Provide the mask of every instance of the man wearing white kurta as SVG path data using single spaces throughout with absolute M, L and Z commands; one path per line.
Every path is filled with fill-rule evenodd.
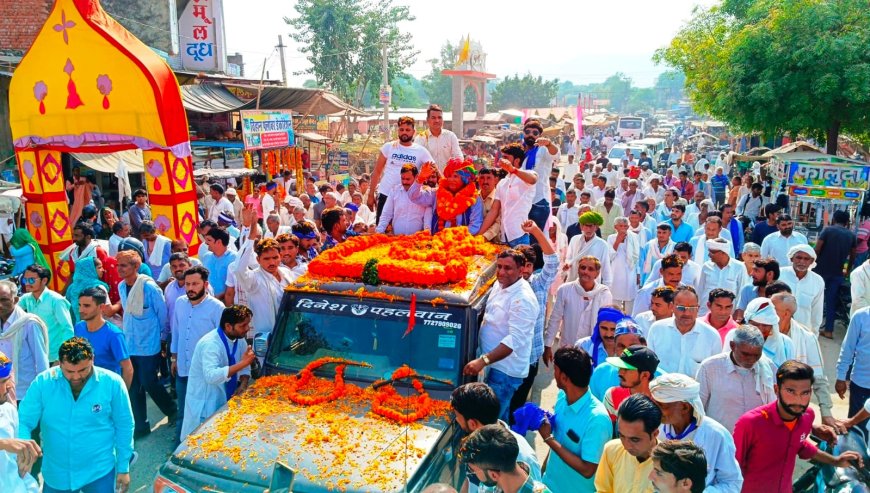
M 775 258 L 781 267 L 791 266 L 791 262 L 788 253 L 793 246 L 804 245 L 808 245 L 808 241 L 805 235 L 801 233 L 793 231 L 794 223 L 791 217 L 785 214 L 779 216 L 776 221 L 778 231 L 774 233 L 767 235 L 762 242 L 761 247 L 761 254 L 762 258 L 769 257 Z
M 859 266 L 854 269 L 850 275 L 851 297 L 852 302 L 850 312 L 850 318 L 858 310 L 865 307 L 870 306 L 870 260 L 864 262 Z
M 612 304 L 612 295 L 607 285 L 596 282 L 601 266 L 600 262 L 583 256 L 579 262 L 580 277 L 572 282 L 568 282 L 560 286 L 556 294 L 556 299 L 546 327 L 544 336 L 545 350 L 545 362 L 548 354 L 552 355 L 552 347 L 558 334 L 561 347 L 571 347 L 581 338 L 590 336 L 597 321 L 598 309 Z
M 697 319 L 699 300 L 693 288 L 681 285 L 676 291 L 674 299 L 674 317 L 655 322 L 651 325 L 647 335 L 648 346 L 659 356 L 661 369 L 668 372 L 694 376 L 701 362 L 706 358 L 722 352 L 722 341 L 718 332 L 709 325 Z
M 191 363 L 181 436 L 182 441 L 202 423 L 223 406 L 231 397 L 244 391 L 250 379 L 250 366 L 256 357 L 245 341 L 252 318 L 251 310 L 245 306 L 233 305 L 224 309 L 220 322 L 220 327 L 208 333 L 200 339 L 196 346 Z
M 678 255 L 683 262 L 680 284 L 690 285 L 697 288 L 700 284 L 702 269 L 703 264 L 699 264 L 691 259 L 692 253 L 692 246 L 686 243 L 677 243 L 674 249 L 674 254 Z M 658 260 L 654 265 L 651 273 L 647 279 L 647 284 L 661 278 L 661 266 L 662 260 Z
M 596 231 L 604 223 L 601 215 L 595 212 L 586 212 L 580 216 L 579 221 L 581 234 L 574 236 L 569 243 L 566 255 L 566 262 L 568 266 L 567 282 L 572 282 L 578 278 L 578 260 L 584 257 L 591 256 L 598 258 L 601 263 L 600 277 L 596 280 L 608 286 L 612 284 L 612 274 L 610 258 L 610 247 L 606 241 L 596 235 Z
M 698 292 L 700 299 L 707 300 L 711 291 L 716 288 L 721 288 L 736 293 L 745 285 L 751 282 L 744 264 L 730 257 L 731 244 L 722 238 L 716 238 L 705 243 L 709 252 L 710 260 L 704 263 L 702 270 L 700 285 Z M 699 316 L 705 316 L 709 310 L 704 303 L 700 310 Z
M 700 385 L 693 378 L 678 374 L 671 374 L 659 377 L 652 381 L 649 386 L 651 397 L 657 404 L 686 403 L 690 406 L 678 408 L 678 412 L 664 413 L 660 430 L 660 437 L 664 440 L 690 440 L 703 450 L 708 466 L 703 491 L 721 493 L 740 493 L 743 483 L 743 478 L 740 467 L 736 459 L 736 447 L 731 433 L 722 425 L 706 415 L 700 397 Z
M 610 249 L 609 253 L 613 276 L 613 280 L 610 286 L 614 301 L 619 305 L 624 313 L 631 313 L 634 300 L 638 289 L 635 268 L 639 255 L 639 243 L 637 235 L 629 231 L 629 220 L 624 217 L 617 217 L 614 222 L 615 233 L 610 235 L 607 240 Z
M 463 155 L 460 147 L 458 138 L 452 131 L 443 129 L 443 111 L 439 105 L 431 104 L 427 110 L 427 116 L 426 120 L 428 128 L 424 133 L 419 135 L 415 138 L 414 143 L 427 149 L 431 155 L 438 169 L 439 173 L 443 173 L 447 163 L 451 158 L 462 159 Z
M 840 429 L 837 419 L 833 419 L 832 410 L 833 404 L 829 382 L 824 372 L 824 363 L 821 353 L 818 337 L 807 328 L 793 319 L 793 315 L 797 310 L 797 299 L 791 294 L 783 292 L 772 296 L 771 301 L 780 320 L 779 330 L 780 334 L 791 338 L 794 348 L 793 358 L 810 366 L 814 371 L 813 396 L 817 399 L 822 417 L 822 423 Z
M 637 266 L 637 273 L 639 276 L 639 285 L 644 286 L 648 281 L 649 277 L 653 271 L 653 267 L 657 261 L 672 253 L 676 244 L 671 239 L 672 227 L 666 223 L 661 223 L 656 227 L 655 232 L 656 237 L 650 240 L 644 245 L 641 246 L 639 259 Z
M 786 283 L 791 289 L 793 294 L 797 300 L 798 310 L 794 315 L 794 319 L 811 330 L 817 336 L 823 319 L 824 294 L 825 284 L 823 278 L 812 270 L 816 259 L 816 251 L 808 245 L 796 245 L 789 250 L 788 255 L 792 266 L 783 268 L 780 272 L 780 280 Z
M 280 245 L 273 239 L 263 239 L 255 244 L 259 228 L 253 218 L 255 212 L 247 205 L 243 215 L 246 227 L 251 227 L 251 232 L 240 253 L 234 272 L 236 286 L 245 292 L 249 306 L 254 311 L 252 327 L 255 334 L 268 334 L 273 330 L 284 289 L 300 275 L 281 265 Z M 250 270 L 248 266 L 252 264 L 255 252 L 258 267 Z
M 724 238 L 728 243 L 728 249 L 733 248 L 730 242 L 722 236 L 722 225 L 721 218 L 713 216 L 707 218 L 703 226 L 703 233 L 692 238 L 691 243 L 693 250 L 693 259 L 697 264 L 702 265 L 706 263 L 709 259 L 709 253 L 706 244 L 707 240 L 712 240 L 718 238 Z

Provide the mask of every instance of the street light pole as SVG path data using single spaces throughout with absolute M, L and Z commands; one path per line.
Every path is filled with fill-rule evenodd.
M 383 104 L 384 130 L 385 128 L 384 137 L 385 142 L 389 141 L 390 137 L 389 110 L 390 97 L 384 97 L 384 93 L 390 90 L 389 86 L 388 75 L 387 42 L 382 44 L 382 73 L 383 79 L 380 93 Z M 391 96 L 391 90 L 388 94 Z

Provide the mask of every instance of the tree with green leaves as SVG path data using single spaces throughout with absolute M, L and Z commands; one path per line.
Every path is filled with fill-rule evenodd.
M 492 93 L 492 102 L 495 109 L 500 110 L 512 108 L 539 108 L 549 106 L 557 93 L 559 85 L 558 79 L 552 80 L 544 80 L 541 76 L 535 77 L 528 73 L 522 77 L 517 75 L 509 76 L 498 82 Z
M 415 19 L 407 6 L 394 5 L 392 0 L 363 1 L 359 0 L 299 0 L 294 7 L 299 16 L 284 20 L 295 29 L 289 35 L 302 46 L 301 50 L 311 65 L 309 69 L 297 72 L 296 75 L 308 74 L 313 75 L 318 86 L 327 88 L 358 107 L 366 94 L 376 94 L 382 81 L 382 46 L 385 42 L 388 47 L 388 72 L 391 79 L 398 77 L 413 64 L 418 53 L 413 47 L 410 33 L 401 31 L 398 24 Z
M 686 87 L 697 111 L 708 114 L 741 131 L 756 130 L 776 135 L 786 132 L 827 139 L 827 153 L 835 154 L 839 132 L 862 134 L 870 131 L 870 22 L 866 0 L 724 0 L 709 9 L 696 9 L 692 17 L 667 47 L 657 52 L 655 58 L 683 71 L 686 76 Z

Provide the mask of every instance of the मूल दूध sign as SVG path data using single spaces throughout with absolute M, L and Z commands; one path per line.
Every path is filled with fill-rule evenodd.
M 294 134 L 292 112 L 288 110 L 241 110 L 241 114 L 243 143 L 247 151 L 288 147 L 294 144 Z

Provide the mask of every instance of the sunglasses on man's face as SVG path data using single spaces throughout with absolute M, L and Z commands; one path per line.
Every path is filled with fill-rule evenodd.
M 676 305 L 675 308 L 676 311 L 683 312 L 695 311 L 699 309 L 699 306 L 696 305 L 694 306 Z
M 525 135 L 529 135 L 537 137 L 537 136 L 541 135 L 541 132 L 539 130 L 535 129 L 527 129 L 523 131 Z
M 26 285 L 31 285 L 36 283 L 38 279 L 39 278 L 31 278 L 25 277 L 23 278 L 22 279 L 22 283 Z

